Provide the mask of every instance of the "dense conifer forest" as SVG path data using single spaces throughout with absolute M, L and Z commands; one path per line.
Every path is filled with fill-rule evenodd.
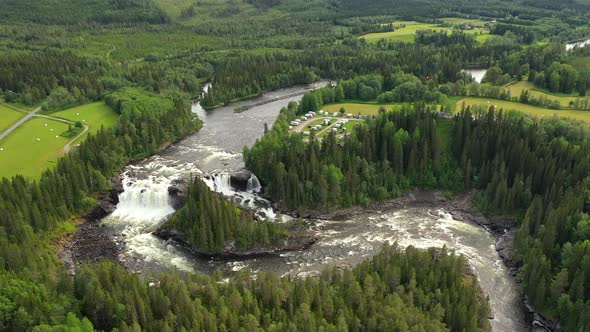
M 162 230 L 175 230 L 180 231 L 184 240 L 191 244 L 193 248 L 204 254 L 223 252 L 229 245 L 229 249 L 248 249 L 264 247 L 275 245 L 286 236 L 286 231 L 283 226 L 270 222 L 256 221 L 252 213 L 241 209 L 235 204 L 216 193 L 212 193 L 209 187 L 201 179 L 194 179 L 187 191 L 188 202 L 163 226 Z

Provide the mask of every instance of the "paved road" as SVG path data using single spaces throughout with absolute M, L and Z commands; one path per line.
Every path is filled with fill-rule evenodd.
M 7 136 L 24 123 L 35 115 L 35 114 L 41 110 L 41 107 L 39 107 L 30 112 L 23 118 L 17 122 L 3 133 L 0 134 L 0 140 L 4 139 Z
M 89 130 L 89 126 L 85 125 L 83 131 L 71 140 L 64 146 L 63 150 L 64 154 L 66 154 L 70 152 L 72 144 Z

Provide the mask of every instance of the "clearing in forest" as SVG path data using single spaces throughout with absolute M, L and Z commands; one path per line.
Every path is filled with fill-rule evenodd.
M 485 106 L 487 107 L 495 105 L 497 110 L 502 109 L 505 111 L 514 110 L 538 117 L 538 118 L 556 115 L 562 117 L 580 120 L 590 125 L 590 111 L 574 110 L 553 110 L 515 102 L 483 98 L 474 98 L 470 97 L 468 98 L 464 98 L 459 100 L 456 105 L 456 110 L 460 111 L 464 102 L 466 106 Z
M 503 87 L 511 91 L 511 97 L 519 97 L 523 91 L 528 90 L 531 97 L 538 98 L 544 97 L 550 100 L 558 100 L 562 108 L 566 108 L 570 107 L 570 102 L 572 103 L 581 97 L 571 95 L 567 95 L 553 94 L 536 87 L 534 83 L 526 81 L 518 81 L 520 82 L 511 83 Z
M 393 110 L 397 110 L 401 109 L 402 104 L 375 104 L 353 103 L 336 103 L 322 106 L 322 109 L 331 113 L 338 112 L 343 108 L 346 110 L 345 114 L 362 115 L 376 115 L 381 107 L 383 107 L 388 111 Z
M 103 102 L 92 103 L 83 105 L 58 112 L 52 113 L 51 116 L 65 119 L 74 122 L 81 122 L 85 125 L 89 125 L 89 133 L 96 133 L 103 126 L 106 128 L 115 127 L 119 119 L 119 115 L 107 105 Z M 82 138 L 85 138 L 85 134 Z
M 447 25 L 454 25 L 452 26 L 444 26 L 434 23 L 425 23 L 410 21 L 393 22 L 394 31 L 371 33 L 360 36 L 368 42 L 376 42 L 382 39 L 394 41 L 413 43 L 415 34 L 420 30 L 449 31 L 447 32 L 459 31 L 463 31 L 464 33 L 476 35 L 476 39 L 480 42 L 483 42 L 490 37 L 489 30 L 484 27 L 485 22 L 478 20 L 473 20 L 457 18 L 444 18 L 440 20 Z M 456 27 L 462 25 L 466 27 L 465 29 L 460 29 Z

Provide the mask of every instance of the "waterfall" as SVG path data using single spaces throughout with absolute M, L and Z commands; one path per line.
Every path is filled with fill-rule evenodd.
M 259 180 L 256 176 L 255 174 L 251 173 L 251 175 L 247 183 L 247 191 L 251 193 L 256 193 L 260 192 L 261 188 L 261 186 Z
M 125 175 L 124 182 L 124 192 L 119 195 L 119 203 L 116 209 L 113 213 L 113 216 L 120 217 L 124 219 L 131 219 L 146 226 L 154 226 L 166 217 L 175 211 L 171 204 L 168 189 L 169 184 L 168 181 L 159 181 L 155 178 L 136 180 L 132 180 Z
M 210 179 L 205 179 L 206 184 L 208 185 L 211 190 L 218 192 L 227 197 L 234 196 L 236 193 L 231 185 L 231 176 L 227 173 L 215 173 L 211 175 Z
M 277 214 L 272 208 L 271 202 L 256 194 L 261 190 L 261 185 L 259 179 L 252 173 L 247 183 L 247 191 L 236 191 L 231 185 L 231 175 L 226 172 L 221 172 L 219 173 L 213 173 L 208 177 L 203 178 L 204 181 L 212 191 L 220 193 L 226 198 L 234 200 L 235 203 L 246 209 L 253 210 L 260 219 L 272 220 L 276 218 Z

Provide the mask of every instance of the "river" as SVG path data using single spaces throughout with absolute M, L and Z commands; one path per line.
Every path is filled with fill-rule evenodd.
M 461 71 L 472 76 L 475 82 L 480 83 L 483 79 L 487 71 L 487 69 L 464 69 Z
M 587 45 L 590 45 L 590 39 L 586 39 L 588 40 L 585 40 L 577 42 L 569 43 L 565 45 L 567 51 L 573 50 L 574 48 L 583 47 Z
M 160 153 L 124 169 L 124 189 L 116 210 L 101 222 L 126 244 L 120 259 L 129 270 L 139 273 L 148 273 L 173 270 L 208 273 L 218 270 L 227 275 L 245 269 L 253 271 L 273 271 L 282 275 L 286 274 L 299 275 L 314 274 L 330 266 L 353 266 L 378 252 L 384 243 L 397 243 L 402 246 L 412 245 L 421 248 L 446 246 L 465 256 L 475 272 L 485 293 L 489 296 L 494 318 L 491 322 L 494 332 L 525 331 L 524 315 L 517 286 L 496 252 L 494 237 L 484 229 L 474 224 L 453 219 L 449 213 L 436 207 L 426 208 L 418 207 L 380 211 L 368 211 L 343 221 L 315 220 L 308 221 L 321 239 L 307 250 L 262 258 L 222 262 L 194 257 L 173 242 L 160 240 L 151 234 L 173 211 L 167 188 L 176 181 L 192 176 L 214 175 L 207 180 L 210 187 L 229 196 L 236 196 L 245 205 L 271 217 L 275 216 L 268 202 L 252 192 L 236 193 L 229 185 L 228 172 L 244 167 L 241 157 L 242 146 L 253 144 L 263 133 L 264 123 L 272 126 L 281 107 L 302 97 L 294 95 L 322 85 L 318 83 L 310 87 L 295 87 L 271 92 L 249 101 L 239 102 L 207 113 L 196 103 L 192 109 L 204 122 L 203 129 Z M 234 113 L 235 107 L 258 105 L 242 113 Z

